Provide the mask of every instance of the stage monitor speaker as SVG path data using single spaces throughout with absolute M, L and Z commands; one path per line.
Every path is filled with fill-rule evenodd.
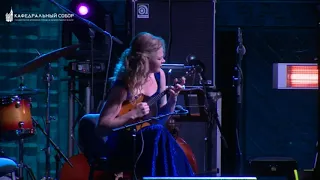
M 205 77 L 214 84 L 215 74 L 215 56 L 214 44 L 215 38 L 214 29 L 215 13 L 215 1 L 211 0 L 132 0 L 126 0 L 127 24 L 127 35 L 131 38 L 141 32 L 148 32 L 161 37 L 164 38 L 167 44 L 166 57 L 167 63 L 180 63 L 184 64 L 188 55 L 193 54 L 200 60 L 203 62 L 206 68 Z

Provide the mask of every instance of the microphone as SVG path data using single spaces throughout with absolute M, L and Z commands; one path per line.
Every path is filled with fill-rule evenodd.
M 238 45 L 237 50 L 236 50 L 239 55 L 242 56 L 246 54 L 246 49 L 244 45 L 243 46 L 243 42 L 242 31 L 240 27 L 238 29 Z

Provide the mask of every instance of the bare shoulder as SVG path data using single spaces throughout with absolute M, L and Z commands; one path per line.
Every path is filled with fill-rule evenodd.
M 166 77 L 165 73 L 163 69 L 160 69 L 160 78 L 163 79 L 167 79 L 164 77 Z
M 160 70 L 160 88 L 161 92 L 165 90 L 166 88 L 166 78 L 165 73 L 161 68 Z
M 108 96 L 107 100 L 106 105 L 105 107 L 109 107 L 115 105 L 119 105 L 121 104 L 126 100 L 127 96 L 127 90 L 123 87 L 119 86 L 115 86 L 114 88 L 113 86 L 108 95 Z
M 166 88 L 166 76 L 164 71 L 162 70 L 164 69 L 160 69 L 160 92 L 163 92 Z M 166 96 L 165 96 L 161 98 L 161 102 L 160 107 L 162 107 L 167 103 Z

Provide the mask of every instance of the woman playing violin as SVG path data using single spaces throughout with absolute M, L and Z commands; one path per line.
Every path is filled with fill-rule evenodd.
M 126 129 L 109 133 L 111 128 L 115 128 L 132 123 L 132 120 L 139 118 L 145 118 L 173 112 L 177 101 L 177 97 L 182 87 L 180 84 L 176 84 L 169 92 L 167 96 L 164 96 L 150 107 L 146 102 L 142 102 L 135 105 L 133 109 L 125 114 L 119 115 L 124 102 L 134 102 L 137 96 L 143 94 L 145 98 L 151 98 L 166 90 L 166 79 L 164 71 L 160 67 L 165 62 L 164 58 L 165 52 L 165 44 L 164 40 L 149 33 L 144 32 L 137 35 L 132 41 L 129 48 L 124 51 L 114 71 L 114 83 L 112 88 L 109 93 L 107 102 L 101 112 L 96 132 L 100 136 L 108 136 L 108 155 L 109 159 L 112 163 L 113 168 L 123 171 L 134 171 L 136 176 L 140 177 L 149 176 L 193 176 L 194 174 L 190 165 L 184 153 L 170 133 L 165 127 L 167 118 L 152 122 L 150 126 L 146 126 L 136 132 L 136 158 L 133 157 L 133 141 L 132 132 Z

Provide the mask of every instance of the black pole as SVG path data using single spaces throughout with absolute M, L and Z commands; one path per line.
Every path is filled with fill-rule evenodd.
M 59 153 L 56 153 L 55 157 L 56 165 L 56 176 L 55 174 L 56 178 L 55 176 L 56 180 L 59 180 L 59 176 L 60 164 L 60 157 Z
M 237 49 L 238 59 L 236 63 L 236 67 L 235 68 L 237 72 L 237 77 L 235 78 L 236 90 L 237 105 L 236 106 L 236 126 L 235 130 L 236 130 L 235 134 L 236 142 L 236 158 L 237 158 L 236 162 L 237 166 L 236 173 L 237 174 L 241 176 L 243 173 L 244 160 L 242 152 L 242 140 L 240 140 L 244 137 L 240 137 L 241 132 L 239 132 L 243 119 L 242 120 L 243 114 L 243 78 L 242 65 L 243 57 L 246 53 L 246 50 L 244 44 L 243 46 L 243 42 L 242 31 L 240 27 L 238 29 L 238 45 Z

